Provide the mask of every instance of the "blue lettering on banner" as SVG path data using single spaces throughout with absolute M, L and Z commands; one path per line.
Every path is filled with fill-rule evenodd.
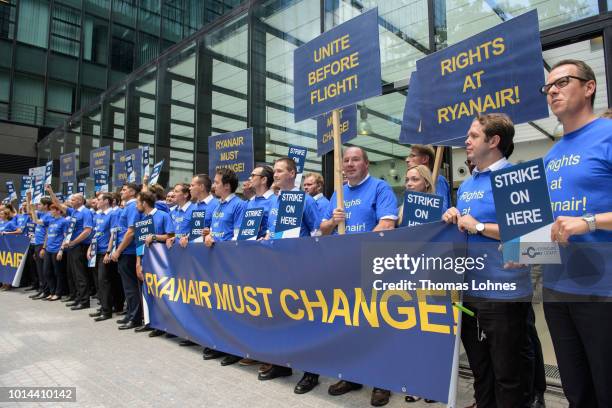
M 294 51 L 294 109 L 295 122 L 299 122 L 366 99 L 381 94 L 381 74 L 378 19 L 378 9 L 374 8 L 322 34 Z
M 257 239 L 263 217 L 264 213 L 264 208 L 253 208 L 245 210 L 245 211 L 239 231 L 238 235 L 237 240 L 253 240 Z
M 128 182 L 128 174 L 126 166 L 127 157 L 131 157 L 132 161 L 133 173 L 135 173 L 134 180 L 142 180 L 142 151 L 140 148 L 137 148 L 126 151 L 114 153 L 114 165 L 113 182 L 115 187 L 119 187 Z
M 61 155 L 59 159 L 60 171 L 60 183 L 71 182 L 75 182 L 77 177 L 76 172 L 77 171 L 76 164 L 76 152 Z
M 421 143 L 440 145 L 455 145 L 462 140 L 473 119 L 480 113 L 502 112 L 508 114 L 516 124 L 549 116 L 545 98 L 538 92 L 544 81 L 543 64 L 537 10 L 533 10 L 417 61 L 417 76 L 419 95 L 415 98 L 406 101 L 406 108 L 411 110 L 408 115 L 410 123 L 405 126 L 411 134 L 420 126 L 421 137 L 417 136 Z M 413 143 L 410 138 L 402 137 L 402 143 Z M 416 116 L 414 109 L 420 109 Z
M 228 168 L 234 171 L 240 181 L 244 181 L 249 178 L 254 166 L 253 137 L 253 128 L 212 136 L 208 138 L 209 148 L 209 174 L 214 175 L 219 168 Z
M 90 153 L 90 172 L 89 176 L 94 179 L 95 175 L 95 170 L 100 170 L 98 169 L 109 171 L 110 165 L 110 161 L 111 153 L 110 146 L 105 146 L 100 148 L 92 150 Z
M 499 226 L 501 241 L 506 242 L 536 230 L 554 222 L 544 167 L 543 159 L 536 159 L 492 172 L 491 177 L 492 188 L 495 205 L 497 222 Z
M 281 191 L 278 200 L 278 212 L 274 235 L 274 239 L 289 238 L 295 238 L 299 237 L 300 233 L 303 214 L 305 203 L 305 192 L 301 191 Z
M 334 146 L 333 141 L 333 131 L 332 114 L 328 113 L 317 117 L 317 155 L 321 156 L 333 150 Z M 357 136 L 357 105 L 351 105 L 339 110 L 340 122 L 340 128 L 341 144 L 344 144 Z
M 403 218 L 401 226 L 411 226 L 440 221 L 442 216 L 442 197 L 434 194 L 430 194 L 410 191 L 406 191 L 404 195 L 403 210 Z
M 409 256 L 420 257 L 424 254 L 436 256 L 465 257 L 459 248 L 465 246 L 465 235 L 454 226 L 438 223 L 388 231 L 382 237 L 377 233 L 270 241 L 219 242 L 203 256 L 201 246 L 191 245 L 185 248 L 155 245 L 147 250 L 143 259 L 144 282 L 143 293 L 149 309 L 151 326 L 221 351 L 327 376 L 373 385 L 400 392 L 409 392 L 444 403 L 448 401 L 458 315 L 451 304 L 450 290 L 433 291 L 386 289 L 373 291 L 372 286 L 364 287 L 364 276 L 371 280 L 378 279 L 372 265 L 398 253 L 398 248 Z M 419 269 L 419 278 L 440 282 L 463 278 L 457 274 L 440 271 L 444 281 L 431 270 Z M 295 262 L 315 257 L 325 262 Z M 406 276 L 405 270 L 393 276 Z M 369 255 L 368 248 L 376 248 Z

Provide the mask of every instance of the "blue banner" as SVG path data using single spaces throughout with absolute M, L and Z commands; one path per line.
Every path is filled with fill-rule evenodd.
M 254 208 L 252 209 L 247 209 L 244 214 L 238 235 L 237 240 L 256 240 L 258 236 L 260 228 L 264 213 L 264 208 Z
M 394 288 L 372 290 L 380 286 L 388 271 L 381 273 L 380 268 L 398 256 L 419 259 L 426 256 L 456 259 L 465 256 L 459 250 L 465 243 L 465 236 L 454 226 L 437 223 L 376 233 L 269 241 L 218 242 L 211 251 L 198 244 L 189 244 L 187 249 L 154 245 L 147 249 L 143 259 L 144 289 L 151 325 L 205 346 L 267 362 L 401 392 L 414 394 L 441 402 L 448 401 L 458 315 L 452 306 L 450 291 Z M 449 274 L 461 281 L 461 276 L 451 271 L 420 269 L 413 274 L 402 271 L 393 278 L 405 277 L 434 282 L 444 281 Z M 312 259 L 314 253 L 321 262 L 295 262 L 300 259 Z
M 137 255 L 143 255 L 145 246 L 145 241 L 147 236 L 153 235 L 155 231 L 152 216 L 149 215 L 144 217 L 144 219 L 135 223 L 135 229 L 136 249 Z
M 294 183 L 295 187 L 300 188 L 303 175 L 307 152 L 307 148 L 300 146 L 293 145 L 289 145 L 288 152 L 288 157 L 294 160 L 296 167 L 296 177 Z
M 42 178 L 37 178 L 35 182 L 33 193 L 33 198 L 32 202 L 35 204 L 38 204 L 44 193 L 44 187 L 45 179 L 44 177 Z
M 125 159 L 125 171 L 127 175 L 127 180 L 132 183 L 136 182 L 136 176 L 134 171 L 134 167 L 132 158 L 129 154 Z
M 9 198 L 11 201 L 17 199 L 17 196 L 13 181 L 6 181 L 7 193 L 8 191 Z
M 251 128 L 208 137 L 209 157 L 209 173 L 213 178 L 216 173 L 216 170 L 222 168 L 229 168 L 233 170 L 241 181 L 248 180 L 253 169 L 254 163 L 253 136 L 253 130 Z
M 165 160 L 161 160 L 161 161 L 155 164 L 152 171 L 149 183 L 151 185 L 156 184 L 158 181 L 159 176 L 163 167 L 164 161 Z
M 52 181 L 53 162 L 52 161 L 48 161 L 45 167 L 45 183 L 46 185 L 50 185 Z
M 273 239 L 291 238 L 295 238 L 299 237 L 300 233 L 305 201 L 305 192 L 301 191 L 281 191 L 278 200 L 278 212 L 274 235 Z
M 79 182 L 77 186 L 77 191 L 80 195 L 81 194 L 85 195 L 86 187 L 86 183 L 84 182 Z
M 142 180 L 142 151 L 140 148 L 137 148 L 126 151 L 114 153 L 114 162 L 113 183 L 115 188 L 123 186 L 124 184 L 128 182 L 128 173 L 126 167 L 126 161 L 127 157 L 131 157 L 132 161 L 132 165 L 135 173 L 135 180 Z
M 95 169 L 94 174 L 94 186 L 95 192 L 109 192 L 108 177 L 108 171 L 104 169 Z
M 406 128 L 413 132 L 417 122 L 426 125 L 420 129 L 423 134 L 423 144 L 456 145 L 458 141 L 451 139 L 464 138 L 474 118 L 480 113 L 502 112 L 508 114 L 514 123 L 521 123 L 549 116 L 546 98 L 540 94 L 539 89 L 544 83 L 544 72 L 537 12 L 533 10 L 417 61 L 417 77 L 419 94 L 414 100 L 406 100 L 406 108 L 414 109 L 418 107 L 420 114 L 416 122 L 412 112 L 408 113 L 412 120 Z
M 29 245 L 29 237 L 22 235 L 2 235 L 0 238 L 0 282 L 3 283 L 13 284 L 15 286 L 19 286 L 19 279 L 18 272 L 20 268 L 23 269 L 23 265 Z
M 440 221 L 442 217 L 442 210 L 443 198 L 437 195 L 410 191 L 406 191 L 404 195 L 403 208 L 403 213 L 401 226 L 411 226 Z
M 68 182 L 66 186 L 66 195 L 69 196 L 73 194 L 74 192 L 74 183 L 72 182 Z
M 150 149 L 149 145 L 146 145 L 142 147 L 142 163 L 143 167 L 147 167 L 149 165 L 150 159 Z
M 189 241 L 202 242 L 203 240 L 203 231 L 205 226 L 205 222 L 206 210 L 193 210 L 191 217 L 189 237 Z
M 381 74 L 378 19 L 378 9 L 374 8 L 322 34 L 294 51 L 294 112 L 295 122 L 321 115 L 381 94 Z
M 90 155 L 90 169 L 89 176 L 93 179 L 95 176 L 95 170 L 99 169 L 109 171 L 110 167 L 110 161 L 111 153 L 110 146 L 105 146 L 97 149 L 91 150 Z
M 72 152 L 67 154 L 61 155 L 59 159 L 60 171 L 60 183 L 68 182 L 72 182 L 76 181 L 77 175 L 76 153 Z
M 321 156 L 333 150 L 334 146 L 333 141 L 333 131 L 332 114 L 328 113 L 317 117 L 317 155 Z M 340 122 L 340 127 L 341 143 L 344 144 L 357 136 L 357 105 L 353 105 L 340 109 L 339 108 Z
M 64 237 L 63 244 L 67 244 L 72 241 L 72 236 L 75 228 L 76 222 L 76 217 L 70 217 L 70 222 L 67 230 Z

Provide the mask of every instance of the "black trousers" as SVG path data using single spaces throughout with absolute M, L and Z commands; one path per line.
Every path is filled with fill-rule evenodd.
M 584 407 L 595 408 L 612 407 L 612 302 L 544 302 L 544 308 L 545 316 L 550 332 L 561 377 L 562 384 L 565 395 L 572 407 L 580 408 Z M 552 291 L 544 289 L 545 294 Z
M 539 395 L 543 395 L 546 390 L 546 377 L 542 349 L 541 345 L 535 324 L 535 315 L 532 304 L 529 304 L 527 315 L 527 340 L 522 354 L 523 362 L 523 371 L 524 391 L 528 400 L 533 401 Z
M 57 253 L 46 252 L 46 260 L 47 271 L 46 278 L 49 288 L 49 293 L 53 295 L 62 296 L 67 295 L 66 270 L 66 262 L 64 256 L 60 262 L 56 259 Z
M 76 292 L 75 303 L 89 305 L 91 280 L 92 280 L 87 263 L 87 258 L 86 256 L 88 245 L 80 244 L 70 249 L 67 253 L 68 257 L 67 260 L 73 276 L 76 287 Z
M 528 406 L 524 384 L 521 380 L 523 362 L 520 356 L 527 342 L 527 310 L 531 303 L 523 302 L 471 302 L 464 305 L 476 313 L 475 317 L 464 315 L 462 322 L 461 337 L 474 377 L 474 384 L 475 396 L 478 408 L 498 407 L 517 408 Z
M 97 269 L 98 295 L 100 302 L 102 314 L 111 314 L 113 310 L 119 311 L 123 309 L 123 305 L 125 298 L 120 276 L 118 270 L 117 263 L 111 262 L 104 264 L 103 259 L 105 254 L 98 254 L 96 262 Z
M 35 249 L 33 244 L 29 244 L 28 250 L 26 254 L 26 258 L 24 268 L 24 275 L 26 276 L 27 282 L 30 286 L 36 289 L 39 289 L 41 285 L 38 274 L 36 269 L 36 265 L 34 259 L 34 255 Z
M 33 257 L 38 278 L 39 286 L 39 291 L 41 291 L 48 296 L 50 293 L 49 289 L 45 275 L 45 268 L 46 256 L 41 258 L 40 255 L 40 251 L 42 248 L 42 244 L 40 245 L 35 245 L 34 250 Z
M 122 283 L 127 305 L 127 320 L 140 324 L 143 319 L 143 313 L 141 303 L 141 288 L 140 283 L 136 275 L 136 255 L 123 254 L 119 257 L 118 264 L 118 268 Z

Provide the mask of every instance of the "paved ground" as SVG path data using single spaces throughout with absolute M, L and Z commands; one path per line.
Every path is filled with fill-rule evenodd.
M 20 289 L 0 293 L 0 386 L 74 386 L 77 390 L 77 403 L 17 404 L 0 402 L 0 406 L 131 407 L 171 406 L 194 407 L 368 407 L 371 389 L 366 389 L 339 397 L 332 397 L 327 394 L 327 387 L 333 380 L 324 378 L 321 385 L 308 394 L 299 396 L 293 393 L 293 387 L 303 373 L 297 371 L 292 377 L 263 382 L 256 380 L 256 367 L 221 367 L 216 360 L 202 361 L 200 347 L 179 347 L 176 339 L 150 338 L 145 334 L 137 334 L 132 331 L 117 331 L 116 319 L 95 323 L 86 315 L 94 310 L 70 311 L 60 302 L 31 301 Z M 472 385 L 470 380 L 460 378 L 458 408 L 471 404 Z M 402 395 L 393 395 L 389 407 L 435 407 L 441 404 L 406 403 Z M 547 406 L 554 408 L 567 407 L 565 399 L 547 394 Z

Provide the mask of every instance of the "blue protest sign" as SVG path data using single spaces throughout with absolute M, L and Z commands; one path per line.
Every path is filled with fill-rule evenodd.
M 549 116 L 546 98 L 540 94 L 539 89 L 544 82 L 544 74 L 537 11 L 533 10 L 417 61 L 418 85 L 420 90 L 416 105 L 410 100 L 406 103 L 420 107 L 420 122 L 426 126 L 421 128 L 424 144 L 443 144 L 452 139 L 463 138 L 473 119 L 480 113 L 504 112 L 517 124 Z M 414 130 L 414 123 L 411 122 L 410 129 Z
M 97 253 L 96 255 L 97 249 L 97 238 L 94 234 L 94 236 L 91 241 L 90 248 L 91 257 L 88 261 L 88 267 L 93 268 L 95 267 L 96 263 L 96 259 Z
M 149 165 L 150 155 L 150 146 L 148 145 L 146 145 L 142 147 L 142 163 L 143 167 L 147 167 Z
M 57 193 L 55 194 L 57 199 L 61 202 L 65 202 L 65 197 L 64 195 L 60 193 Z
M 291 238 L 295 238 L 299 237 L 305 202 L 305 192 L 301 191 L 281 191 L 278 200 L 278 211 L 276 225 L 273 239 Z
M 134 180 L 142 180 L 142 151 L 140 148 L 137 148 L 126 151 L 114 153 L 114 162 L 113 183 L 116 188 L 128 182 L 128 173 L 126 167 L 127 158 L 131 157 L 133 173 L 135 173 Z
M 142 220 L 135 223 L 135 227 L 136 245 L 137 255 L 143 255 L 144 251 L 146 237 L 154 234 L 155 233 L 152 215 L 146 215 Z
M 32 238 L 33 235 L 35 231 L 36 225 L 34 222 L 27 222 L 26 227 L 24 231 L 25 236 Z
M 404 195 L 403 208 L 403 213 L 401 226 L 411 226 L 440 221 L 442 217 L 442 207 L 443 201 L 442 197 L 434 194 L 423 193 L 411 191 L 406 191 Z
M 7 191 L 9 195 L 9 199 L 12 201 L 17 199 L 17 195 L 15 189 L 13 181 L 6 181 L 6 183 Z
M 74 183 L 72 182 L 68 182 L 66 186 L 66 195 L 69 196 L 73 194 L 74 192 Z
M 205 226 L 205 222 L 206 210 L 194 210 L 191 216 L 189 238 L 188 236 L 189 241 L 198 242 L 203 242 L 203 231 Z
M 151 175 L 149 183 L 150 185 L 157 184 L 159 176 L 163 167 L 164 161 L 165 160 L 161 160 L 161 161 L 155 164 L 151 173 Z
M 219 168 L 228 168 L 234 171 L 240 181 L 244 181 L 249 178 L 254 166 L 253 135 L 253 128 L 212 136 L 208 138 L 209 154 L 209 175 L 214 176 Z
M 443 403 L 447 402 L 453 374 L 453 358 L 458 329 L 458 314 L 453 306 L 450 290 L 427 291 L 418 286 L 412 290 L 395 287 L 373 291 L 371 279 L 390 281 L 385 277 L 390 271 L 375 276 L 375 267 L 401 256 L 425 263 L 425 259 L 465 260 L 465 235 L 453 225 L 437 223 L 388 231 L 382 236 L 377 233 L 352 234 L 315 239 L 310 237 L 273 241 L 218 242 L 211 251 L 194 244 L 185 248 L 154 245 L 147 250 L 142 261 L 144 277 L 143 295 L 149 308 L 151 326 L 215 349 L 239 356 L 248 356 L 254 359 L 400 392 L 408 392 Z M 462 279 L 462 275 L 433 266 L 418 268 L 413 272 L 398 271 L 396 285 L 404 279 L 423 280 L 437 286 Z M 315 257 L 322 262 L 295 262 Z
M 80 195 L 81 194 L 85 195 L 86 187 L 86 183 L 84 182 L 79 182 L 77 186 L 77 191 Z
M 39 203 L 44 193 L 44 185 L 45 179 L 43 178 L 37 178 L 34 187 L 33 198 L 32 203 L 37 204 Z
M 68 228 L 65 234 L 63 242 L 64 244 L 68 244 L 72 239 L 72 236 L 75 228 L 76 222 L 76 217 L 70 217 L 69 221 L 70 221 L 69 227 Z
M 295 187 L 299 188 L 301 184 L 307 152 L 307 149 L 304 147 L 293 145 L 289 145 L 288 152 L 288 157 L 294 160 L 296 164 L 296 170 L 297 168 L 295 183 Z
M 252 209 L 247 209 L 244 214 L 238 235 L 237 240 L 256 240 L 258 236 L 260 228 L 264 213 L 264 208 L 254 208 Z
M 333 131 L 332 114 L 328 113 L 317 117 L 317 155 L 321 156 L 333 150 L 334 146 L 333 141 Z M 341 109 L 339 109 L 340 121 L 340 127 L 341 143 L 344 144 L 357 136 L 357 105 L 352 105 Z
M 126 156 L 125 161 L 125 170 L 127 174 L 127 178 L 128 182 L 132 182 L 132 183 L 136 181 L 135 179 L 136 179 L 134 170 L 133 161 L 131 156 Z
M 109 192 L 108 177 L 108 171 L 105 169 L 96 169 L 94 172 L 94 186 L 95 192 Z
M 46 185 L 50 185 L 52 181 L 52 177 L 53 163 L 52 161 L 48 161 L 45 167 L 45 183 Z
M 9 283 L 17 287 L 20 285 L 20 280 L 24 265 L 29 245 L 29 241 L 28 237 L 21 235 L 1 235 L 0 240 L 0 282 Z
M 59 159 L 60 171 L 60 183 L 68 182 L 72 182 L 76 181 L 77 174 L 76 153 L 72 152 L 67 154 L 61 155 Z
M 90 167 L 89 176 L 94 179 L 95 175 L 95 171 L 100 169 L 105 170 L 108 172 L 110 167 L 110 161 L 111 153 L 110 146 L 105 146 L 97 149 L 91 150 L 90 155 Z
M 366 99 L 381 94 L 381 74 L 378 21 L 378 9 L 374 8 L 322 34 L 294 51 L 294 113 L 296 123 Z

